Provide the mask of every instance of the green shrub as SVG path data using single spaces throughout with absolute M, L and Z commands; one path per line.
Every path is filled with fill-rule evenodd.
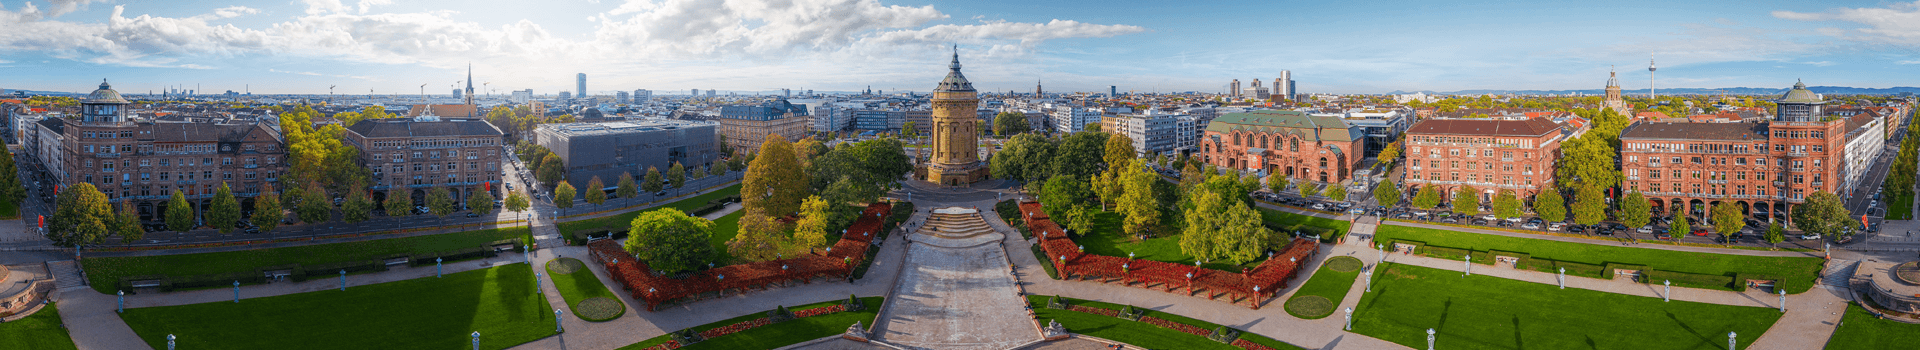
M 1644 282 L 1651 284 L 1659 284 L 1665 281 L 1670 281 L 1676 286 L 1707 289 L 1732 289 L 1735 281 L 1735 277 L 1727 276 L 1720 276 L 1653 270 L 1643 270 Z

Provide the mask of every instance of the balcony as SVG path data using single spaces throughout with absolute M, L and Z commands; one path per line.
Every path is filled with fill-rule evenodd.
M 1790 152 L 1786 154 L 1786 155 L 1790 157 L 1807 157 L 1809 153 L 1803 152 Z
M 100 158 L 116 158 L 121 157 L 121 154 L 117 153 L 95 153 L 94 156 Z
M 1521 174 L 1526 175 L 1535 175 L 1533 171 L 1525 171 Z
M 1640 177 L 1638 176 L 1627 176 L 1627 179 L 1630 180 L 1640 180 Z
M 468 156 L 464 158 L 470 160 L 476 160 L 480 158 L 477 156 Z
M 1785 187 L 1786 183 L 1783 181 L 1772 181 L 1773 185 L 1777 187 Z
M 260 167 L 256 164 L 245 164 L 242 168 L 249 169 L 254 169 Z
M 1727 180 L 1708 180 L 1707 182 L 1711 184 L 1724 184 L 1728 182 Z
M 1510 162 L 1514 161 L 1514 158 L 1510 157 L 1505 157 L 1501 158 L 1501 161 L 1506 162 Z

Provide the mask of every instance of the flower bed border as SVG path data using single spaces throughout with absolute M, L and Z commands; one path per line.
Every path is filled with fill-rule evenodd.
M 815 278 L 830 278 L 849 279 L 856 267 L 861 265 L 891 210 L 892 204 L 884 202 L 870 204 L 835 245 L 824 252 L 792 258 L 732 265 L 699 271 L 680 279 L 655 275 L 646 264 L 625 251 L 620 244 L 611 240 L 599 240 L 588 244 L 592 259 L 604 265 L 610 276 L 621 284 L 635 299 L 646 304 L 647 311 L 656 311 L 660 306 L 720 297 L 792 282 L 810 283 Z
M 1319 242 L 1310 239 L 1296 238 L 1278 254 L 1271 256 L 1256 268 L 1238 273 L 1234 273 L 1174 263 L 1089 254 L 1079 248 L 1058 225 L 1050 220 L 1039 202 L 1020 202 L 1021 215 L 1028 227 L 1038 234 L 1049 264 L 1058 271 L 1061 279 L 1095 280 L 1100 282 L 1134 286 L 1172 293 L 1184 288 L 1184 294 L 1215 300 L 1225 297 L 1228 302 L 1238 304 L 1245 302 L 1248 307 L 1257 310 L 1266 301 L 1277 297 L 1307 261 L 1317 255 Z
M 772 317 L 764 316 L 698 332 L 691 332 L 692 328 L 684 329 L 673 333 L 684 334 L 688 333 L 697 334 L 699 342 L 778 323 L 781 321 L 774 321 Z M 789 320 L 808 317 L 826 315 L 849 311 L 847 304 L 843 303 L 795 311 Z M 675 340 L 669 340 L 664 343 L 649 347 L 643 350 L 664 350 L 677 349 L 687 345 Z

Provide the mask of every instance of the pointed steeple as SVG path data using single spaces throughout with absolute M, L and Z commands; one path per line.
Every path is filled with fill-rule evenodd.
M 934 92 L 951 91 L 975 91 L 968 80 L 964 76 L 961 71 L 961 66 L 958 60 L 957 49 L 957 44 L 954 48 L 953 58 L 950 64 L 950 72 L 938 85 Z
M 1619 85 L 1617 81 L 1617 73 L 1610 65 L 1610 76 L 1606 86 L 1610 88 L 1614 87 L 1618 87 Z
M 957 44 L 953 46 L 953 53 L 952 60 L 950 66 L 950 70 L 957 72 L 962 68 L 958 60 L 957 48 Z

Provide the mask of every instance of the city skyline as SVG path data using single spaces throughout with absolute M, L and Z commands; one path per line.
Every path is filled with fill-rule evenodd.
M 1701 2 L 1562 4 L 1233 4 L 1200 8 L 1156 9 L 1144 17 L 1139 6 L 1090 6 L 1078 3 L 1025 4 L 834 0 L 775 3 L 756 1 L 573 1 L 554 4 L 505 3 L 478 8 L 448 1 L 308 0 L 284 3 L 189 1 L 160 6 L 153 3 L 81 0 L 0 1 L 0 22 L 17 29 L 0 34 L 0 66 L 11 73 L 0 88 L 83 92 L 103 77 L 129 93 L 157 92 L 170 84 L 216 92 L 296 93 L 389 94 L 444 93 L 461 86 L 468 61 L 473 64 L 476 93 L 499 95 L 528 88 L 542 95 L 574 90 L 576 72 L 594 76 L 588 90 L 596 94 L 636 89 L 670 92 L 694 88 L 730 91 L 857 91 L 866 89 L 927 92 L 952 43 L 971 63 L 974 81 L 982 92 L 1029 91 L 1042 80 L 1050 91 L 1223 92 L 1229 80 L 1271 79 L 1290 69 L 1302 93 L 1370 93 L 1491 89 L 1583 90 L 1601 88 L 1608 70 L 1617 70 L 1626 90 L 1645 89 L 1649 53 L 1660 62 L 1659 88 L 1784 87 L 1801 78 L 1813 85 L 1880 88 L 1910 85 L 1920 61 L 1920 29 L 1907 24 L 1920 17 L 1920 3 L 1763 2 L 1732 8 Z

